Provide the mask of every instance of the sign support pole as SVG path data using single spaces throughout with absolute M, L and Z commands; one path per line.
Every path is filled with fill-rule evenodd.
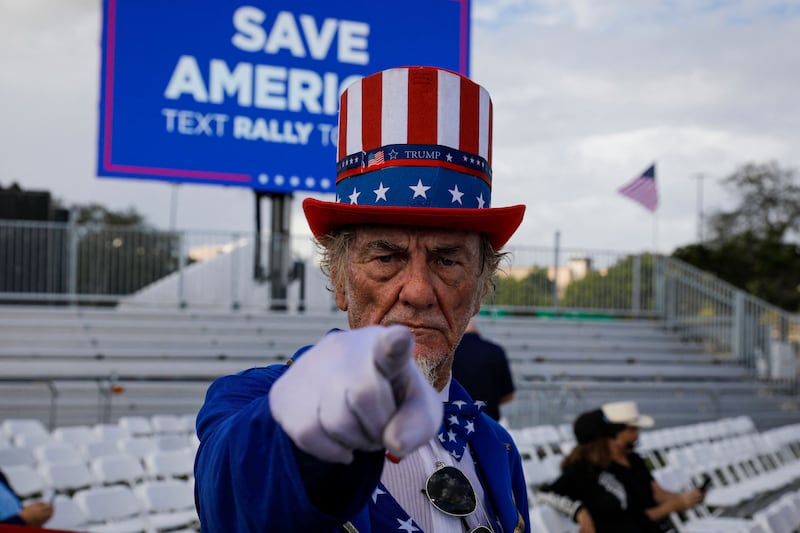
M 264 269 L 261 260 L 261 246 L 262 242 L 261 227 L 261 201 L 266 193 L 254 190 L 255 208 L 254 212 L 255 214 L 254 249 L 254 262 L 253 279 L 258 282 L 262 282 L 264 279 Z
M 269 281 L 270 287 L 270 293 L 269 310 L 284 311 L 288 310 L 288 286 L 290 279 L 291 254 L 290 235 L 291 209 L 292 193 L 272 193 L 254 190 L 255 202 L 255 232 L 254 255 L 254 271 L 253 276 L 256 281 Z M 268 274 L 265 276 L 265 268 L 261 261 L 262 254 L 261 209 L 261 200 L 268 196 L 271 200 L 271 223 L 269 243 Z
M 267 193 L 260 191 L 254 191 L 256 202 L 256 219 L 254 257 L 254 279 L 261 281 L 265 279 L 270 282 L 270 296 L 269 309 L 283 311 L 288 310 L 288 286 L 290 279 L 291 252 L 290 239 L 291 205 L 292 195 L 285 193 Z M 269 242 L 268 275 L 264 276 L 265 269 L 261 263 L 261 199 L 266 196 L 271 199 L 271 230 Z

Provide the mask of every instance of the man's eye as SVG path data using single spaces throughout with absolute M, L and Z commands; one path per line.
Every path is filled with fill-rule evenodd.
M 443 257 L 440 259 L 441 264 L 445 266 L 452 266 L 456 264 L 456 262 L 451 259 Z
M 385 256 L 381 256 L 377 257 L 377 260 L 382 263 L 390 263 L 392 260 L 393 256 L 391 255 L 383 255 Z

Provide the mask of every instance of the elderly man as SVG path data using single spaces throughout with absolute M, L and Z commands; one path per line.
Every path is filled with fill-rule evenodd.
M 502 254 L 500 250 L 522 221 L 524 205 L 490 209 L 492 104 L 487 91 L 462 75 L 431 67 L 394 68 L 366 77 L 343 91 L 340 104 L 336 202 L 306 199 L 303 206 L 310 228 L 323 249 L 323 268 L 329 276 L 338 307 L 347 313 L 350 330 L 329 332 L 316 345 L 299 350 L 290 364 L 253 369 L 219 379 L 211 386 L 198 418 L 199 449 L 196 464 L 196 497 L 203 531 L 223 532 L 528 532 L 527 494 L 519 455 L 507 431 L 488 417 L 451 376 L 453 354 L 471 317 L 477 313 Z

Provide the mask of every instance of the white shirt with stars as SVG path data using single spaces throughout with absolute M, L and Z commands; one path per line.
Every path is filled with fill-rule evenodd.
M 469 447 L 467 447 L 462 459 L 458 461 L 440 444 L 438 438 L 435 437 L 396 464 L 386 459 L 382 475 L 381 481 L 401 506 L 426 533 L 462 533 L 480 525 L 489 525 L 489 520 L 486 511 L 488 503 L 485 492 L 479 480 Z M 426 480 L 437 468 L 437 461 L 458 468 L 467 476 L 475 490 L 478 503 L 476 513 L 465 519 L 467 527 L 460 518 L 450 516 L 436 509 L 423 492 Z M 398 531 L 418 532 L 410 522 L 398 525 Z M 449 400 L 449 382 L 438 395 L 443 402 Z M 384 496 L 376 491 L 372 498 L 379 498 Z

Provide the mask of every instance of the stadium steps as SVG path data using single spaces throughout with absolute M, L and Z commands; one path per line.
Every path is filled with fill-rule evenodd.
M 0 306 L 0 416 L 30 412 L 47 423 L 55 416 L 59 425 L 96 422 L 98 417 L 114 419 L 125 414 L 151 414 L 161 412 L 196 413 L 209 384 L 217 377 L 252 367 L 285 361 L 298 347 L 316 342 L 327 330 L 347 327 L 345 314 L 337 312 L 303 314 L 181 310 L 107 309 L 72 307 Z M 482 334 L 507 348 L 518 389 L 517 399 L 506 409 L 512 426 L 569 421 L 576 412 L 618 399 L 634 399 L 657 415 L 659 425 L 690 423 L 752 412 L 760 428 L 768 428 L 798 416 L 793 396 L 785 394 L 778 386 L 757 381 L 726 354 L 709 354 L 702 347 L 685 341 L 655 320 L 603 320 L 515 317 L 481 317 L 477 320 Z M 106 394 L 111 384 L 119 385 L 119 394 Z
M 605 320 L 559 318 L 538 319 L 514 317 L 495 318 L 480 316 L 478 322 L 481 333 L 506 348 L 518 390 L 514 401 L 502 410 L 512 427 L 569 422 L 580 412 L 610 401 L 633 400 L 639 403 L 643 412 L 651 412 L 660 426 L 691 424 L 728 416 L 751 414 L 761 430 L 800 420 L 796 397 L 782 386 L 757 380 L 750 370 L 738 365 L 729 354 L 709 354 L 703 346 L 689 342 L 667 329 L 662 321 L 629 319 Z

